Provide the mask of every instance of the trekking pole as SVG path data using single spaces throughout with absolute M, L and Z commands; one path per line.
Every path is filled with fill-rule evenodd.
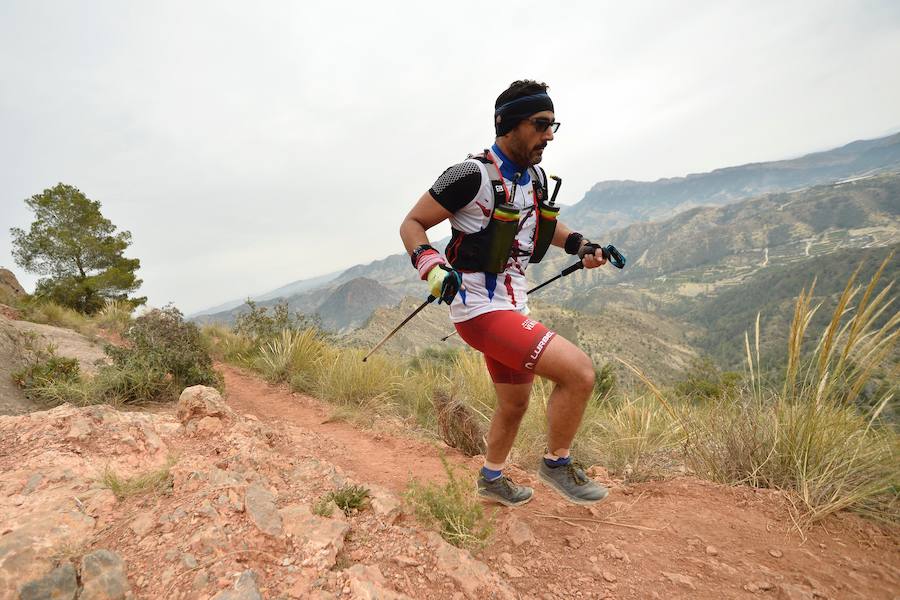
M 408 322 L 429 304 L 437 298 L 430 294 L 427 299 L 409 315 L 397 326 L 380 341 L 362 360 L 364 362 L 387 341 Z
M 605 247 L 602 247 L 596 244 L 587 244 L 582 249 L 582 260 L 584 255 L 594 252 L 597 249 L 601 249 L 604 258 L 611 264 L 619 269 L 623 269 L 625 265 L 626 261 L 625 257 L 611 244 Z M 528 295 L 561 278 L 569 275 L 585 267 L 580 258 L 579 261 L 562 270 L 559 274 L 548 280 L 528 290 L 526 293 Z M 455 331 L 440 339 L 445 341 L 457 333 Z

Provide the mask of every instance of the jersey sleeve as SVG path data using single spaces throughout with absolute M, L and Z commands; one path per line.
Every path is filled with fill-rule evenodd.
M 475 199 L 481 186 L 482 176 L 479 166 L 472 161 L 465 161 L 447 168 L 435 182 L 429 191 L 442 207 L 451 212 L 456 212 Z

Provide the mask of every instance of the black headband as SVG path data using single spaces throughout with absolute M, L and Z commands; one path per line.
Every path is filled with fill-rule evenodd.
M 553 103 L 548 94 L 540 93 L 515 99 L 495 108 L 495 128 L 497 136 L 502 136 L 515 128 L 518 123 L 536 113 L 544 111 L 554 111 Z

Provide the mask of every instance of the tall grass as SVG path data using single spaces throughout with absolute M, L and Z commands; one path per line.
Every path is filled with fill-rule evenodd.
M 807 340 L 809 327 L 821 304 L 812 304 L 814 284 L 798 296 L 788 340 L 788 357 L 783 385 L 775 386 L 765 383 L 759 361 L 759 318 L 752 341 L 748 334 L 745 340 L 750 387 L 718 402 L 691 410 L 666 403 L 661 393 L 639 372 L 685 433 L 685 458 L 699 475 L 727 483 L 742 483 L 785 490 L 796 505 L 800 525 L 807 525 L 839 510 L 851 509 L 879 518 L 896 520 L 900 517 L 897 505 L 900 476 L 897 459 L 898 433 L 880 418 L 885 408 L 894 398 L 889 391 L 869 406 L 857 403 L 860 391 L 876 369 L 895 352 L 900 331 L 900 313 L 890 314 L 892 283 L 875 292 L 887 259 L 865 287 L 856 284 L 854 273 L 839 298 L 828 325 L 813 344 Z
M 260 345 L 255 367 L 271 381 L 277 382 L 286 381 L 301 389 L 310 387 L 301 383 L 305 379 L 311 381 L 313 373 L 318 369 L 318 362 L 324 358 L 326 346 L 318 330 L 311 328 L 301 330 L 285 329 L 275 338 Z
M 121 333 L 125 331 L 132 322 L 133 307 L 130 303 L 119 300 L 107 300 L 106 304 L 97 314 L 92 317 L 92 321 L 102 328 Z

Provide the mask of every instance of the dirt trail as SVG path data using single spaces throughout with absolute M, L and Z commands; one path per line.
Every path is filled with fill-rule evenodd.
M 612 491 L 609 500 L 592 509 L 566 504 L 529 473 L 512 468 L 513 479 L 536 488 L 536 499 L 524 507 L 496 511 L 496 532 L 489 546 L 476 555 L 508 580 L 523 598 L 606 598 L 625 599 L 668 598 L 875 599 L 900 598 L 900 535 L 850 515 L 833 518 L 809 532 L 804 540 L 793 527 L 786 504 L 777 492 L 740 487 L 730 488 L 690 478 L 626 486 L 606 479 Z M 360 429 L 344 422 L 327 422 L 331 407 L 314 399 L 266 383 L 234 367 L 219 365 L 226 382 L 226 401 L 238 412 L 251 414 L 264 421 L 280 421 L 296 425 L 321 436 L 321 457 L 361 479 L 402 494 L 410 478 L 442 479 L 441 454 L 475 472 L 480 462 L 430 443 L 396 433 Z

